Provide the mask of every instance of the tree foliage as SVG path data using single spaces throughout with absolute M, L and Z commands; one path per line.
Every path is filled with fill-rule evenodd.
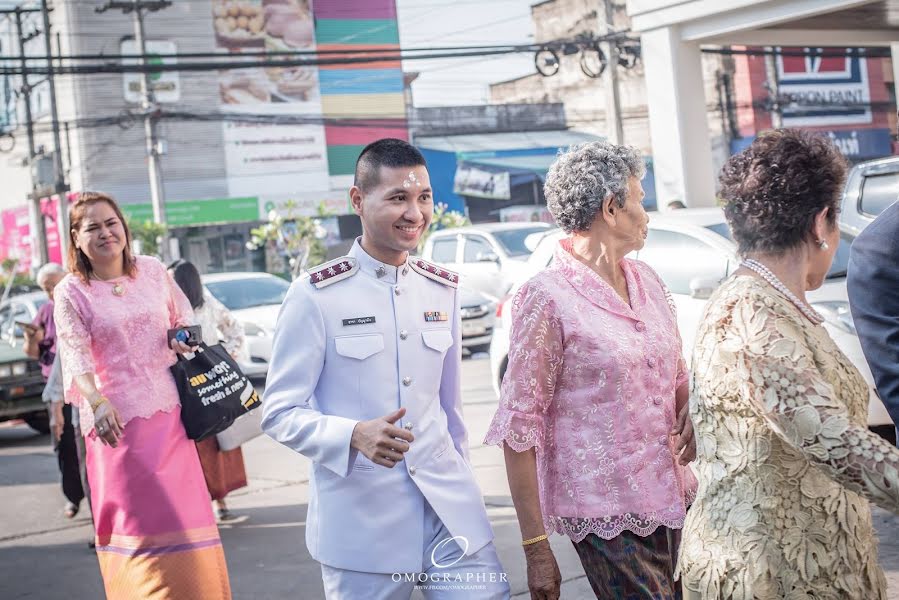
M 326 248 L 323 241 L 327 233 L 320 223 L 321 219 L 330 216 L 323 203 L 319 205 L 316 218 L 300 215 L 297 203 L 293 201 L 287 201 L 281 211 L 274 209 L 268 213 L 268 221 L 261 226 L 251 230 L 251 239 L 247 246 L 250 250 L 269 247 L 288 259 L 292 279 L 299 277 L 307 265 L 322 263 L 326 256 Z
M 433 232 L 444 229 L 449 229 L 467 226 L 472 224 L 465 214 L 448 210 L 448 205 L 444 203 L 439 203 L 435 206 L 430 226 L 422 237 L 419 243 L 419 252 L 423 249 L 426 241 Z
M 140 221 L 135 221 L 129 220 L 128 225 L 132 235 L 132 239 L 139 243 L 141 254 L 160 257 L 160 240 L 165 234 L 167 230 L 166 226 L 150 220 Z

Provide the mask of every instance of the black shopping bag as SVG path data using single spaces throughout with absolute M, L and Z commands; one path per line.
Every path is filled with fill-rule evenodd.
M 221 432 L 230 426 L 236 418 L 261 405 L 261 401 L 253 386 L 221 344 L 210 346 L 201 344 L 194 356 L 188 359 L 179 355 L 178 362 L 170 367 L 176 383 L 182 406 L 181 417 L 189 439 L 198 441 Z

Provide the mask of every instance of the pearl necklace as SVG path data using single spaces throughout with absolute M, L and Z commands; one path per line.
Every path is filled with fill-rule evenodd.
M 784 283 L 767 267 L 758 261 L 753 259 L 744 259 L 741 264 L 761 276 L 764 280 L 790 300 L 814 325 L 818 325 L 824 322 L 824 318 L 816 311 L 790 291 Z

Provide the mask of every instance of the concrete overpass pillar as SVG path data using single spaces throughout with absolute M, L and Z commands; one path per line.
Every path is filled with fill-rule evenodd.
M 892 42 L 890 45 L 892 70 L 895 89 L 899 90 L 899 42 Z
M 682 42 L 676 25 L 642 32 L 642 59 L 644 63 L 656 188 L 659 208 L 663 210 L 669 201 L 680 199 L 689 207 L 714 206 L 716 202 L 715 191 L 715 179 L 705 99 L 700 49 L 698 43 Z

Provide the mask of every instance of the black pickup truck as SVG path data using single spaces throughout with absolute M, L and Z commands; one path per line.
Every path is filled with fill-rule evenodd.
M 0 421 L 22 419 L 32 428 L 41 433 L 49 433 L 49 415 L 41 396 L 44 386 L 40 365 L 37 361 L 26 356 L 21 347 L 12 345 L 5 339 L 0 339 Z

